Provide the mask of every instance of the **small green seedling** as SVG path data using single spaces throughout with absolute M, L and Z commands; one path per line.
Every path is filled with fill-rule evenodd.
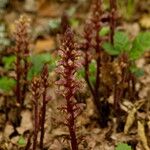
M 13 56 L 6 56 L 2 58 L 2 62 L 4 65 L 4 69 L 6 70 L 10 70 L 14 68 L 13 66 L 16 59 L 16 56 L 12 55 Z
M 115 31 L 114 40 L 114 45 L 110 44 L 112 43 L 105 42 L 103 45 L 104 50 L 109 54 L 112 55 L 116 56 L 119 55 L 124 52 L 128 54 L 131 61 L 132 60 L 136 60 L 142 56 L 144 52 L 150 50 L 150 32 L 147 32 L 139 33 L 139 35 L 132 41 L 129 39 L 127 34 L 123 32 L 117 31 L 116 33 Z
M 18 141 L 18 145 L 21 147 L 24 147 L 26 145 L 26 141 L 24 137 L 22 136 L 20 136 Z
M 119 143 L 119 145 L 118 143 L 115 149 L 116 150 L 133 150 L 130 148 L 132 147 L 127 144 L 123 143 Z
M 136 67 L 135 62 L 138 59 L 147 51 L 150 50 L 150 32 L 147 32 L 139 33 L 139 35 L 132 41 L 129 39 L 127 34 L 123 32 L 117 31 L 114 36 L 114 45 L 110 44 L 112 43 L 105 42 L 103 45 L 104 50 L 109 54 L 113 56 L 118 56 L 123 53 L 127 53 L 132 64 L 130 68 L 130 70 L 135 76 L 140 77 L 145 74 L 143 70 Z
M 44 53 L 40 54 L 37 54 L 30 57 L 30 61 L 32 65 L 31 69 L 29 71 L 28 75 L 28 79 L 31 80 L 33 76 L 38 75 L 39 75 L 42 69 L 44 64 L 47 63 L 49 63 L 50 64 L 49 69 L 50 67 L 50 71 L 54 69 L 55 67 L 55 61 L 53 57 L 52 59 L 52 56 L 48 53 Z
M 104 36 L 108 34 L 110 32 L 110 28 L 108 27 L 103 27 L 99 32 L 100 37 L 101 36 Z
M 4 92 L 9 92 L 15 87 L 16 83 L 14 79 L 7 77 L 1 77 L 0 80 L 0 89 Z
M 94 86 L 95 83 L 95 79 L 96 81 L 95 77 L 96 71 L 96 64 L 95 60 L 91 60 L 93 61 L 89 64 L 89 70 L 90 78 L 89 76 L 90 81 Z M 84 69 L 80 69 L 78 73 L 79 77 L 85 78 L 83 77 L 85 77 L 85 73 Z
M 51 31 L 56 30 L 60 27 L 61 19 L 59 18 L 55 18 L 57 19 L 52 19 L 48 22 L 48 26 Z

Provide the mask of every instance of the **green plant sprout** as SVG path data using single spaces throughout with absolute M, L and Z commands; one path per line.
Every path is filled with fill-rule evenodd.
M 9 92 L 15 87 L 16 83 L 14 79 L 7 77 L 1 77 L 0 80 L 0 90 L 2 90 L 4 92 Z
M 44 64 L 50 62 L 49 69 L 49 71 L 51 71 L 55 68 L 56 64 L 55 66 L 55 61 L 49 53 L 42 53 L 44 54 L 40 54 L 32 55 L 29 59 L 30 63 L 31 61 L 32 66 L 29 71 L 28 75 L 28 79 L 31 80 L 35 75 L 39 75 L 42 69 Z M 16 84 L 15 80 L 9 77 L 1 77 L 0 80 L 0 90 L 5 91 L 3 92 L 8 92 L 12 90 L 12 88 L 14 88 Z M 12 70 L 14 69 L 13 65 L 16 59 L 16 56 L 12 55 L 13 56 L 7 56 L 2 58 L 2 62 L 4 66 L 4 69 L 7 71 Z
M 123 32 L 117 31 L 116 30 L 114 37 L 114 45 L 110 44 L 112 43 L 105 42 L 103 45 L 104 50 L 109 54 L 113 56 L 118 56 L 123 53 L 127 53 L 129 58 L 132 63 L 131 67 L 130 65 L 130 70 L 135 76 L 139 77 L 143 75 L 144 73 L 145 72 L 141 69 L 136 67 L 135 62 L 138 59 L 147 51 L 150 50 L 150 32 L 142 32 L 137 35 L 137 38 L 136 36 L 132 42 L 130 39 L 129 39 L 127 34 Z
M 21 135 L 19 138 L 18 143 L 19 147 L 25 147 L 26 143 L 26 142 L 25 138 Z
M 92 61 L 89 66 L 89 70 L 90 78 L 89 78 L 92 84 L 94 85 L 96 81 L 95 80 L 95 76 L 94 76 L 96 72 L 96 69 L 95 64 L 96 64 L 95 60 L 92 60 Z M 78 72 L 79 77 L 84 78 L 85 74 L 85 73 L 84 69 L 80 69 Z
M 10 70 L 14 68 L 13 66 L 15 61 L 16 61 L 16 56 L 12 55 L 10 56 L 6 56 L 2 58 L 2 62 L 4 66 L 5 71 L 6 70 Z
M 131 61 L 132 60 L 136 60 L 141 57 L 144 53 L 146 51 L 150 49 L 150 32 L 145 32 L 139 33 L 139 35 L 132 41 L 130 41 L 127 34 L 123 32 L 117 31 L 116 30 L 114 37 L 114 47 L 111 43 L 105 42 L 103 45 L 104 50 L 108 53 L 108 54 L 116 56 L 119 55 L 124 52 L 128 54 Z
M 133 150 L 130 148 L 132 147 L 127 144 L 123 143 L 119 143 L 119 145 L 118 143 L 115 149 L 116 150 Z
M 48 53 L 41 53 L 43 54 L 38 54 L 34 55 L 29 58 L 32 65 L 31 69 L 29 71 L 28 75 L 28 79 L 29 79 L 31 80 L 33 76 L 40 74 L 41 70 L 42 70 L 43 66 L 45 63 L 49 63 L 50 64 L 49 69 L 51 72 L 55 67 L 55 61 L 53 57 L 52 59 L 52 56 Z

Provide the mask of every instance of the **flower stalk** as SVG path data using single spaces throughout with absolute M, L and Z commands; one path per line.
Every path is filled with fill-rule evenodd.
M 29 68 L 28 55 L 29 57 L 29 35 L 30 21 L 28 17 L 23 15 L 23 17 L 22 15 L 18 21 L 16 21 L 16 28 L 14 34 L 13 34 L 15 42 L 15 45 L 13 49 L 15 53 L 16 57 L 16 64 L 15 62 L 16 70 L 16 83 L 17 81 L 16 90 L 16 98 L 18 103 L 22 106 L 23 106 L 24 101 L 26 92 L 28 88 L 27 87 L 28 85 L 27 76 Z
M 32 81 L 31 87 L 32 91 L 33 100 L 34 108 L 34 124 L 33 139 L 33 143 L 32 150 L 36 150 L 37 144 L 37 138 L 39 130 L 39 99 L 41 95 L 41 91 L 40 93 L 41 89 L 40 90 L 41 83 L 40 78 L 34 77 Z
M 48 64 L 45 64 L 42 71 L 41 76 L 42 85 L 43 89 L 42 96 L 42 100 L 41 115 L 40 120 L 41 124 L 40 127 L 41 125 L 40 130 L 41 133 L 40 138 L 40 149 L 43 150 L 44 133 L 45 118 L 46 116 L 46 106 L 48 101 L 47 98 L 47 90 L 49 86 L 48 80 L 49 74 L 48 68 Z
M 66 120 L 66 124 L 69 130 L 70 135 L 71 147 L 72 150 L 78 150 L 78 145 L 76 131 L 75 120 L 77 116 L 77 111 L 78 109 L 76 101 L 74 95 L 75 97 L 75 93 L 79 90 L 80 84 L 76 77 L 76 73 L 77 71 L 81 66 L 81 61 L 79 60 L 81 53 L 78 51 L 77 50 L 74 40 L 74 36 L 72 30 L 68 27 L 62 39 L 62 45 L 60 48 L 59 53 L 61 57 L 61 59 L 58 63 L 57 70 L 55 71 L 59 74 L 60 78 L 56 83 L 60 88 L 59 87 L 59 92 L 62 94 L 66 101 L 65 103 L 65 107 L 61 108 L 66 112 L 67 115 Z

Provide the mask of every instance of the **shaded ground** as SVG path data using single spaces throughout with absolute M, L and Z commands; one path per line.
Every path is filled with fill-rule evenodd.
M 150 148 L 146 147 L 141 141 L 145 138 L 150 142 L 150 93 L 150 55 L 148 51 L 141 59 L 137 61 L 137 65 L 144 70 L 145 74 L 141 77 L 136 85 L 137 91 L 139 91 L 139 100 L 135 103 L 126 100 L 120 105 L 125 114 L 123 117 L 124 124 L 127 123 L 127 115 L 133 124 L 129 129 L 126 135 L 123 131 L 116 133 L 117 124 L 116 123 L 116 119 L 111 115 L 108 127 L 104 129 L 100 128 L 97 122 L 97 117 L 91 96 L 85 83 L 82 95 L 78 98 L 85 102 L 84 110 L 77 119 L 77 127 L 79 127 L 77 131 L 79 136 L 84 136 L 83 140 L 80 144 L 80 150 L 113 150 L 116 145 L 121 142 L 127 143 L 132 146 L 133 149 L 138 150 L 149 150 Z M 35 54 L 45 52 L 50 52 L 54 58 L 56 55 L 55 49 L 58 47 L 57 33 L 59 33 L 59 25 L 60 17 L 66 9 L 71 19 L 72 26 L 77 33 L 82 32 L 82 24 L 86 18 L 89 7 L 89 1 L 84 0 L 71 2 L 40 0 L 36 1 L 32 0 L 21 1 L 13 0 L 11 2 L 1 5 L 1 23 L 6 25 L 6 41 L 9 36 L 14 30 L 14 20 L 18 19 L 19 15 L 26 13 L 31 19 L 32 28 L 31 53 Z M 16 110 L 17 106 L 13 104 L 15 100 L 14 94 L 12 91 L 6 94 L 1 91 L 0 104 L 0 150 L 20 150 L 24 149 L 25 142 L 28 136 L 29 131 L 33 129 L 33 125 L 32 123 L 33 119 L 31 93 L 27 94 L 25 102 L 26 108 L 21 111 L 21 123 L 17 123 L 17 114 Z M 56 150 L 69 149 L 67 138 L 68 136 L 68 129 L 59 121 L 62 120 L 62 116 L 57 108 L 64 102 L 58 95 L 54 83 L 56 79 L 56 75 L 54 71 L 51 71 L 49 80 L 50 82 L 49 95 L 52 97 L 47 106 L 46 122 L 45 127 L 45 137 L 44 141 L 45 149 L 50 150 Z M 134 16 L 132 13 L 124 16 L 127 19 L 119 19 L 118 28 L 127 30 L 132 38 L 141 30 L 150 30 L 150 2 L 146 1 L 139 1 L 136 6 L 134 5 L 130 7 L 135 7 L 135 11 Z M 14 71 L 10 71 L 6 73 L 4 67 L 1 65 L 0 70 L 1 77 L 7 74 L 14 76 Z M 7 50 L 1 50 L 1 57 L 9 54 Z M 112 94 L 108 100 L 111 105 L 113 102 Z M 142 126 L 144 126 L 146 137 L 141 132 Z M 140 127 L 138 120 L 143 121 L 143 123 Z M 108 8 L 107 3 L 105 7 Z M 5 46 L 1 48 L 5 49 Z M 7 104 L 7 110 L 5 107 Z

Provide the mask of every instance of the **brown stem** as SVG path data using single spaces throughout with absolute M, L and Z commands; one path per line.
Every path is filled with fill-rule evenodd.
M 44 126 L 45 122 L 46 110 L 46 102 L 47 104 L 46 97 L 47 91 L 47 87 L 44 87 L 43 98 L 43 104 L 42 109 L 41 122 L 41 130 L 40 143 L 40 149 L 43 150 L 43 146 L 44 136 Z
M 111 8 L 110 17 L 110 40 L 113 45 L 114 43 L 114 38 L 113 40 L 116 25 L 116 13 L 117 7 L 116 0 L 110 0 L 110 10 Z
M 86 51 L 85 56 L 85 79 L 91 92 L 93 97 L 95 96 L 94 91 L 94 90 L 91 83 L 90 84 L 89 75 L 89 64 L 88 55 Z
M 27 77 L 28 73 L 28 69 L 29 65 L 27 60 L 26 59 L 28 58 L 25 58 L 24 63 L 24 70 L 23 83 L 22 95 L 22 99 L 21 104 L 23 105 L 26 94 L 28 84 Z
M 78 150 L 78 145 L 76 136 L 75 127 L 75 118 L 74 114 L 73 105 L 70 99 L 68 99 L 67 102 L 67 109 L 68 115 L 69 117 L 67 121 L 68 121 L 68 125 L 70 136 L 72 150 Z
M 21 80 L 21 69 L 20 71 L 21 67 L 21 64 L 20 63 L 21 59 L 18 53 L 19 53 L 18 51 L 17 53 L 16 56 L 17 54 L 16 67 L 16 83 L 17 81 L 16 85 L 17 83 L 16 88 L 16 95 L 17 101 L 20 105 L 21 103 L 21 88 L 20 84 Z
M 37 142 L 37 138 L 39 126 L 39 114 L 38 101 L 38 97 L 37 97 L 34 102 L 34 130 L 33 143 L 33 148 L 31 149 L 36 150 Z
M 31 145 L 31 138 L 33 134 L 30 134 L 28 138 L 27 143 L 24 150 L 29 150 Z
M 100 66 L 101 62 L 99 61 L 101 61 L 100 56 L 100 44 L 99 46 L 100 42 L 99 35 L 97 31 L 96 40 L 96 46 L 95 51 L 96 49 L 96 58 L 97 56 L 96 63 L 96 76 L 95 91 L 95 102 L 98 107 L 100 104 L 99 105 L 100 101 L 99 103 L 100 97 L 99 89 L 100 85 Z M 99 111 L 99 108 L 98 109 Z

